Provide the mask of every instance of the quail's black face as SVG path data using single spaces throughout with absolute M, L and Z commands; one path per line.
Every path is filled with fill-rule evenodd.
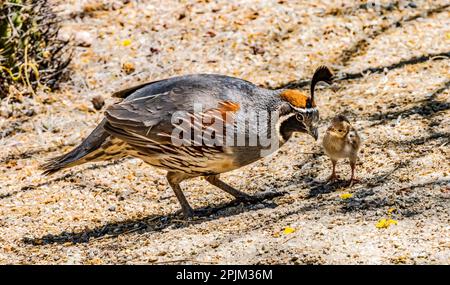
M 291 136 L 295 132 L 306 133 L 310 135 L 316 140 L 318 139 L 318 132 L 317 128 L 319 119 L 319 114 L 317 109 L 313 108 L 309 109 L 304 109 L 300 110 L 296 109 L 291 115 L 280 124 L 280 134 L 286 142 Z
M 310 109 L 307 109 L 306 112 L 299 112 L 296 114 L 296 118 L 298 122 L 302 127 L 303 132 L 310 134 L 316 141 L 318 138 L 318 129 L 319 113 L 317 109 L 313 108 Z

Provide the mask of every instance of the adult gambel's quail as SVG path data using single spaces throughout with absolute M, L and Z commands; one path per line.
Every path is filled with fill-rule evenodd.
M 337 178 L 335 170 L 336 164 L 339 159 L 349 158 L 351 169 L 351 173 L 350 186 L 352 186 L 354 182 L 359 181 L 354 176 L 356 164 L 358 157 L 358 151 L 361 144 L 361 140 L 356 130 L 352 126 L 347 118 L 343 115 L 339 115 L 334 117 L 323 138 L 323 145 L 325 153 L 329 156 L 332 162 L 332 173 L 328 180 L 332 181 Z
M 68 153 L 53 159 L 43 165 L 45 175 L 52 174 L 62 169 L 89 162 L 120 158 L 127 156 L 138 157 L 153 166 L 167 170 L 167 179 L 180 203 L 185 216 L 192 216 L 194 212 L 182 192 L 179 183 L 192 177 L 205 176 L 208 182 L 239 199 L 252 200 L 251 196 L 235 189 L 219 179 L 219 174 L 236 169 L 256 161 L 265 155 L 263 151 L 268 148 L 267 142 L 263 145 L 259 138 L 252 143 L 239 143 L 216 144 L 196 143 L 200 132 L 210 129 L 214 122 L 220 122 L 227 126 L 232 125 L 231 132 L 227 127 L 224 136 L 228 137 L 231 133 L 236 139 L 243 138 L 248 142 L 255 135 L 255 128 L 261 124 L 247 123 L 247 128 L 236 127 L 239 121 L 251 112 L 270 114 L 259 118 L 266 118 L 272 127 L 256 131 L 258 138 L 265 136 L 276 149 L 285 143 L 294 132 L 308 133 L 317 140 L 317 126 L 319 115 L 314 100 L 314 87 L 321 80 L 331 85 L 332 74 L 327 67 L 322 66 L 316 70 L 311 81 L 311 96 L 295 89 L 285 89 L 271 90 L 262 88 L 242 79 L 219 75 L 203 74 L 182 76 L 148 83 L 120 91 L 112 95 L 124 100 L 108 107 L 105 113 L 105 117 L 87 138 L 78 146 Z M 192 132 L 180 140 L 184 143 L 173 143 L 179 138 L 180 130 Z M 178 112 L 186 115 L 179 120 L 173 120 Z M 216 128 L 217 133 L 209 136 L 216 139 L 222 136 Z M 196 111 L 196 104 L 201 106 L 201 111 Z M 182 122 L 184 127 L 180 127 L 175 122 Z

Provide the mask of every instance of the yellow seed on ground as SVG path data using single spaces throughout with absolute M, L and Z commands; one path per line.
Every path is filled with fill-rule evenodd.
M 126 39 L 122 41 L 122 45 L 125 47 L 130 45 L 132 42 L 130 39 Z
M 349 193 L 342 193 L 340 196 L 341 199 L 345 200 L 353 197 L 353 194 Z
M 295 228 L 290 227 L 286 227 L 283 232 L 283 233 L 287 235 L 288 234 L 294 233 L 296 230 Z
M 393 208 L 389 208 L 387 211 L 388 214 L 392 214 L 392 212 L 393 212 L 397 209 Z
M 396 225 L 399 223 L 395 220 L 391 219 L 382 219 L 378 221 L 376 225 L 377 228 L 387 228 L 392 225 Z

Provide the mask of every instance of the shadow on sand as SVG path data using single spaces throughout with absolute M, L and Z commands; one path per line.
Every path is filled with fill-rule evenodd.
M 25 237 L 22 241 L 27 244 L 35 245 L 58 244 L 63 244 L 68 242 L 75 243 L 85 243 L 91 240 L 106 238 L 137 232 L 141 233 L 150 232 L 157 232 L 169 227 L 178 228 L 182 228 L 194 224 L 199 224 L 217 218 L 217 216 L 224 217 L 237 215 L 243 212 L 261 209 L 261 206 L 257 207 L 256 204 L 262 204 L 264 208 L 274 208 L 278 205 L 270 200 L 277 197 L 285 195 L 287 192 L 262 192 L 255 195 L 255 201 L 244 203 L 234 200 L 230 202 L 219 204 L 213 207 L 210 206 L 202 208 L 196 209 L 196 217 L 192 219 L 184 219 L 179 212 L 167 215 L 154 215 L 139 219 L 109 223 L 102 226 L 77 232 L 62 232 L 56 235 L 51 234 L 36 238 L 31 238 Z M 232 209 L 231 211 L 225 209 Z

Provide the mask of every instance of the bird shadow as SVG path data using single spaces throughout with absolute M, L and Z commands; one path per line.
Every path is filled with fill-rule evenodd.
M 344 213 L 361 212 L 363 213 L 387 207 L 396 209 L 396 214 L 405 217 L 417 216 L 428 209 L 421 204 L 423 202 L 417 190 L 425 187 L 449 185 L 449 179 L 438 180 L 422 183 L 418 183 L 400 187 L 396 187 L 388 191 L 392 194 L 387 195 L 386 190 L 376 188 L 394 180 L 394 174 L 402 169 L 406 169 L 415 161 L 412 159 L 396 163 L 391 169 L 382 171 L 370 177 L 366 178 L 351 188 L 347 188 L 352 192 L 353 196 L 345 200 L 339 199 L 316 199 L 320 196 L 328 194 L 340 189 L 348 187 L 348 181 L 343 180 L 339 180 L 333 183 L 328 183 L 320 182 L 307 178 L 308 174 L 305 174 L 296 178 L 302 180 L 305 188 L 310 187 L 309 191 L 303 204 L 299 207 L 288 211 L 279 217 L 279 219 L 294 215 L 301 214 L 311 211 L 323 210 L 328 207 L 332 206 L 337 206 L 338 211 Z M 438 198 L 434 202 L 443 205 L 447 204 L 446 198 Z M 376 195 L 379 190 L 384 195 Z
M 345 189 L 352 190 L 353 194 L 352 198 L 348 199 L 349 202 L 355 202 L 343 204 L 342 211 L 347 212 L 355 210 L 369 209 L 367 206 L 369 202 L 376 206 L 381 208 L 385 203 L 375 203 L 377 198 L 369 198 L 375 194 L 374 188 L 382 185 L 392 180 L 392 175 L 401 169 L 406 168 L 411 164 L 411 160 L 406 161 L 402 161 L 395 164 L 392 169 L 383 171 L 372 176 L 362 179 L 351 187 L 348 179 L 339 179 L 333 182 L 318 181 L 312 178 L 311 177 L 311 173 L 304 174 L 296 177 L 295 181 L 302 183 L 304 187 L 309 189 L 306 198 L 309 199 L 317 198 L 319 196 L 329 194 L 339 190 Z M 313 170 L 311 171 L 314 173 L 317 171 Z
M 309 184 L 310 188 L 308 193 L 307 198 L 311 198 L 316 197 L 320 195 L 326 194 L 334 192 L 339 189 L 350 186 L 349 185 L 349 180 L 339 179 L 333 182 L 326 182 L 314 181 Z
M 308 173 L 300 174 L 295 175 L 293 179 L 285 186 L 298 185 L 302 185 L 302 187 L 310 189 L 309 190 L 306 196 L 306 198 L 310 199 L 318 196 L 331 193 L 341 189 L 350 187 L 350 180 L 339 176 L 337 177 L 339 178 L 333 181 L 322 180 L 318 180 L 312 177 L 317 177 L 319 168 L 315 168 L 310 170 Z M 360 183 L 366 183 L 368 179 L 360 180 Z
M 272 199 L 285 195 L 288 192 L 281 192 L 267 191 L 254 195 L 255 199 L 249 202 L 243 202 L 235 200 L 213 206 L 202 207 L 195 210 L 196 216 L 191 219 L 184 219 L 180 211 L 166 215 L 152 215 L 139 219 L 130 219 L 122 221 L 109 223 L 105 225 L 76 232 L 62 232 L 56 235 L 50 234 L 35 238 L 31 237 L 25 237 L 21 240 L 26 244 L 35 245 L 59 244 L 70 243 L 86 243 L 92 240 L 97 240 L 116 237 L 137 232 L 141 234 L 148 232 L 158 232 L 168 228 L 183 228 L 195 224 L 199 224 L 221 217 L 225 217 L 237 215 L 243 212 L 253 211 L 265 208 L 275 208 L 278 206 Z

